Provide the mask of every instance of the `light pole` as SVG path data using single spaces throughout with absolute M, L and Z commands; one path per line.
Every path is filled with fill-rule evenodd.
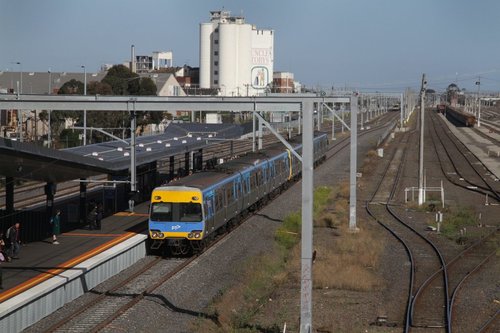
M 23 141 L 22 124 L 22 110 L 18 109 L 17 111 L 18 123 L 18 129 L 17 127 L 19 137 L 19 141 L 22 142 Z M 19 99 L 20 94 L 22 94 L 22 88 L 23 84 L 22 79 L 23 75 L 22 67 L 22 63 L 20 62 L 16 62 L 16 64 L 20 66 L 20 86 L 18 86 L 18 95 L 17 95 Z
M 480 127 L 481 108 L 480 91 L 480 77 L 479 75 L 478 80 L 475 84 L 478 86 L 478 113 L 477 126 Z
M 48 147 L 51 148 L 51 110 L 47 110 L 48 114 L 48 131 L 47 135 Z M 52 92 L 51 83 L 51 68 L 49 68 L 48 72 L 49 76 L 48 89 L 48 93 L 50 96 Z
M 86 138 L 87 117 L 86 110 L 82 110 L 84 111 L 83 128 L 84 126 L 83 139 L 83 145 L 85 146 L 87 141 Z M 87 93 L 86 74 L 86 67 L 87 66 L 83 65 L 80 67 L 83 68 L 84 72 L 84 95 L 88 94 Z
M 20 62 L 16 62 L 16 64 L 20 66 L 20 84 L 19 93 L 22 94 L 23 88 L 22 89 L 23 85 L 23 76 L 22 63 Z
M 48 73 L 49 78 L 48 85 L 48 93 L 50 96 L 51 92 L 51 69 L 49 66 Z
M 420 102 L 420 110 L 421 114 L 420 123 L 420 135 L 419 158 L 419 188 L 418 205 L 420 206 L 424 203 L 425 193 L 423 178 L 424 158 L 424 124 L 425 116 L 424 118 L 425 112 L 425 99 L 426 85 L 427 83 L 425 79 L 425 74 L 423 74 L 422 79 L 421 91 Z

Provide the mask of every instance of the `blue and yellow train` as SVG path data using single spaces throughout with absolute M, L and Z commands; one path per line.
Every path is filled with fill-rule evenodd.
M 150 248 L 155 249 L 165 246 L 174 255 L 188 254 L 192 251 L 199 251 L 219 232 L 237 223 L 249 212 L 254 210 L 287 187 L 289 182 L 299 177 L 301 172 L 301 164 L 294 154 L 284 147 L 280 142 L 261 151 L 247 154 L 243 156 L 218 165 L 214 169 L 196 173 L 172 182 L 167 185 L 155 188 L 152 193 L 149 220 L 149 235 L 153 242 Z M 323 133 L 316 133 L 314 140 L 314 159 L 316 165 L 325 159 L 328 142 L 327 135 Z M 289 142 L 300 155 L 302 149 L 300 139 Z

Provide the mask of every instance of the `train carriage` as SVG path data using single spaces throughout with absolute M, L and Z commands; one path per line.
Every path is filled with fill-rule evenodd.
M 248 212 L 253 210 L 279 192 L 292 179 L 300 175 L 301 165 L 297 158 L 280 144 L 276 144 L 262 151 L 251 153 L 217 166 L 213 170 L 196 173 L 173 182 L 167 185 L 155 188 L 152 193 L 151 200 L 149 224 L 149 236 L 153 241 L 151 249 L 157 249 L 165 245 L 175 255 L 186 254 L 193 250 L 201 250 L 207 242 L 211 240 L 219 230 L 224 230 L 226 226 L 236 223 Z M 314 154 L 315 162 L 323 161 L 327 146 L 327 134 L 320 134 L 314 138 Z M 301 145 L 296 143 L 292 145 L 296 151 L 301 151 Z

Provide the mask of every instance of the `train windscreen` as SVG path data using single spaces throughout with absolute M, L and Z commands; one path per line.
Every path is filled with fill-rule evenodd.
M 150 217 L 151 221 L 164 222 L 197 222 L 202 221 L 202 209 L 201 204 L 197 203 L 176 203 L 162 202 L 152 203 L 152 207 Z

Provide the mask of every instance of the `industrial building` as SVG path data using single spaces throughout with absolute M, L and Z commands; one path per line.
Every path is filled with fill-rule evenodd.
M 218 89 L 220 95 L 229 96 L 252 96 L 264 93 L 269 87 L 273 80 L 274 50 L 274 31 L 269 29 L 258 29 L 253 25 L 246 23 L 244 17 L 238 16 L 231 16 L 229 11 L 210 11 L 210 22 L 200 24 L 200 88 L 205 89 L 213 88 Z
M 295 89 L 294 74 L 289 72 L 275 72 L 273 75 L 273 87 L 272 92 L 281 93 L 292 93 L 296 92 Z

